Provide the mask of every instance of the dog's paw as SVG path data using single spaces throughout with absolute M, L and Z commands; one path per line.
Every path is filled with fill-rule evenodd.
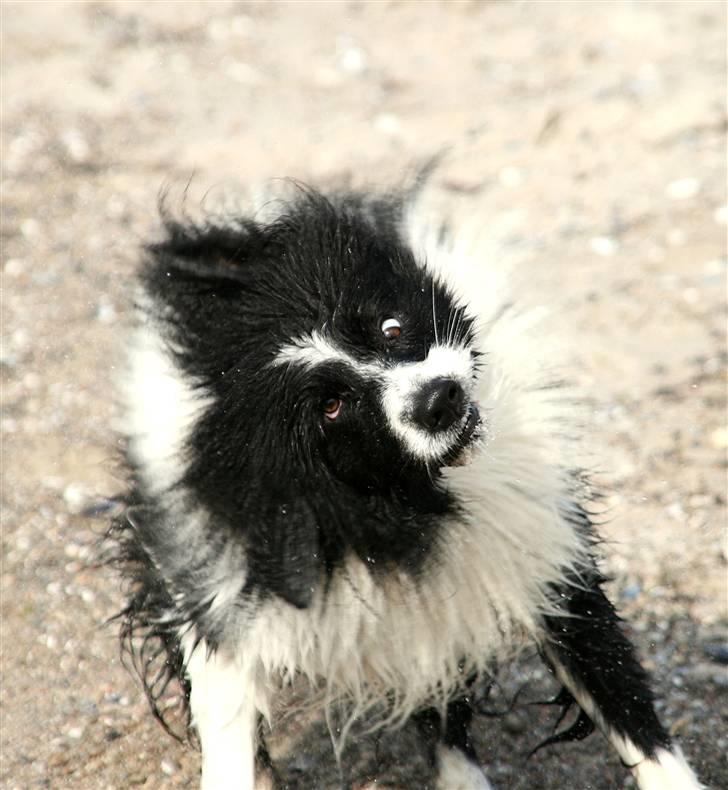
M 663 749 L 658 749 L 653 759 L 647 759 L 640 763 L 632 769 L 635 779 L 640 790 L 703 790 L 703 787 L 685 760 L 680 750 L 676 748 L 674 752 L 669 752 Z
M 440 746 L 437 753 L 439 770 L 436 790 L 494 790 L 479 766 L 471 760 L 459 749 Z

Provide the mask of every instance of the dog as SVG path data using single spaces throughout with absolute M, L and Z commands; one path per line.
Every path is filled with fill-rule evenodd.
M 596 725 L 644 790 L 701 786 L 656 715 L 647 678 L 603 589 L 591 489 L 576 460 L 571 393 L 552 378 L 544 339 L 515 301 L 502 297 L 495 267 L 485 259 L 465 265 L 463 250 L 444 228 L 424 222 L 417 199 L 405 190 L 386 194 L 323 193 L 297 184 L 291 195 L 260 212 L 194 222 L 163 214 L 164 238 L 147 246 L 140 274 L 139 318 L 126 379 L 126 458 L 131 478 L 128 508 L 113 528 L 131 590 L 122 618 L 122 639 L 138 659 L 153 711 L 171 675 L 180 679 L 202 750 L 202 788 L 248 790 L 269 779 L 261 722 L 271 721 L 277 700 L 294 681 L 303 679 L 317 705 L 343 712 L 342 740 L 350 724 L 379 710 L 379 726 L 393 728 L 423 714 L 436 723 L 437 788 L 490 788 L 469 738 L 470 684 L 526 645 L 534 645 L 563 688 L 558 702 L 581 709 L 576 726 L 549 741 L 582 736 Z M 471 290 L 462 272 L 477 271 L 482 291 Z M 161 650 L 165 664 L 155 677 L 148 668 Z

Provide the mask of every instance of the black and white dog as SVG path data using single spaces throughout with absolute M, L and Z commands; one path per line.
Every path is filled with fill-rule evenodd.
M 656 716 L 646 677 L 601 586 L 587 488 L 574 459 L 571 402 L 545 371 L 543 339 L 525 314 L 501 298 L 485 259 L 469 264 L 462 248 L 425 224 L 404 196 L 324 196 L 302 186 L 270 214 L 198 223 L 165 220 L 166 238 L 150 246 L 141 273 L 140 326 L 135 339 L 128 382 L 128 461 L 134 477 L 129 510 L 116 528 L 133 588 L 123 619 L 123 635 L 145 655 L 157 641 L 167 659 L 160 677 L 143 676 L 153 704 L 169 673 L 176 674 L 189 694 L 190 715 L 202 746 L 204 790 L 253 788 L 264 779 L 259 722 L 269 720 L 276 698 L 295 680 L 305 679 L 323 706 L 343 706 L 350 722 L 383 708 L 383 726 L 396 726 L 429 707 L 442 712 L 442 738 L 436 753 L 441 790 L 489 787 L 468 739 L 467 684 L 525 644 L 536 645 L 564 688 L 562 699 L 579 703 L 581 725 L 593 723 L 604 733 L 643 790 L 698 788 L 699 784 Z

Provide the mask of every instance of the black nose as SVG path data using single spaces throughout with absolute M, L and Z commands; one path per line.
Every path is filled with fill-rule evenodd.
M 451 427 L 453 423 L 462 418 L 464 414 L 465 398 L 463 390 L 459 383 L 452 379 L 446 378 L 436 378 L 423 385 L 415 398 L 413 413 L 415 421 L 427 430 L 434 433 L 444 431 Z

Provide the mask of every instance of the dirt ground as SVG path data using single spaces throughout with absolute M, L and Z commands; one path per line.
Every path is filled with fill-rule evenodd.
M 104 531 L 107 499 L 118 492 L 115 388 L 139 244 L 155 229 L 159 187 L 192 182 L 192 191 L 210 202 L 273 176 L 294 176 L 319 184 L 344 179 L 376 185 L 396 184 L 416 163 L 441 150 L 450 152 L 432 182 L 441 205 L 477 218 L 495 257 L 526 266 L 530 288 L 557 310 L 569 344 L 568 369 L 592 399 L 590 438 L 607 493 L 606 548 L 613 592 L 655 682 L 661 713 L 706 784 L 728 788 L 728 633 L 726 565 L 726 156 L 725 152 L 726 8 L 723 2 L 445 2 L 74 2 L 2 4 L 3 311 L 2 694 L 0 784 L 6 788 L 195 787 L 200 756 L 166 737 L 148 713 L 138 686 L 120 664 L 115 631 L 103 622 L 121 606 L 120 584 L 109 570 L 93 568 L 96 539 Z M 478 721 L 478 750 L 497 788 L 599 790 L 634 786 L 600 735 L 525 759 L 524 754 L 549 732 L 554 712 L 519 703 L 506 717 Z M 325 771 L 326 736 L 314 733 L 279 750 L 292 788 L 337 787 L 337 773 Z M 524 698 L 538 700 L 549 679 L 528 660 L 503 684 L 500 708 L 525 677 L 532 683 Z M 422 788 L 397 756 L 378 786 Z

